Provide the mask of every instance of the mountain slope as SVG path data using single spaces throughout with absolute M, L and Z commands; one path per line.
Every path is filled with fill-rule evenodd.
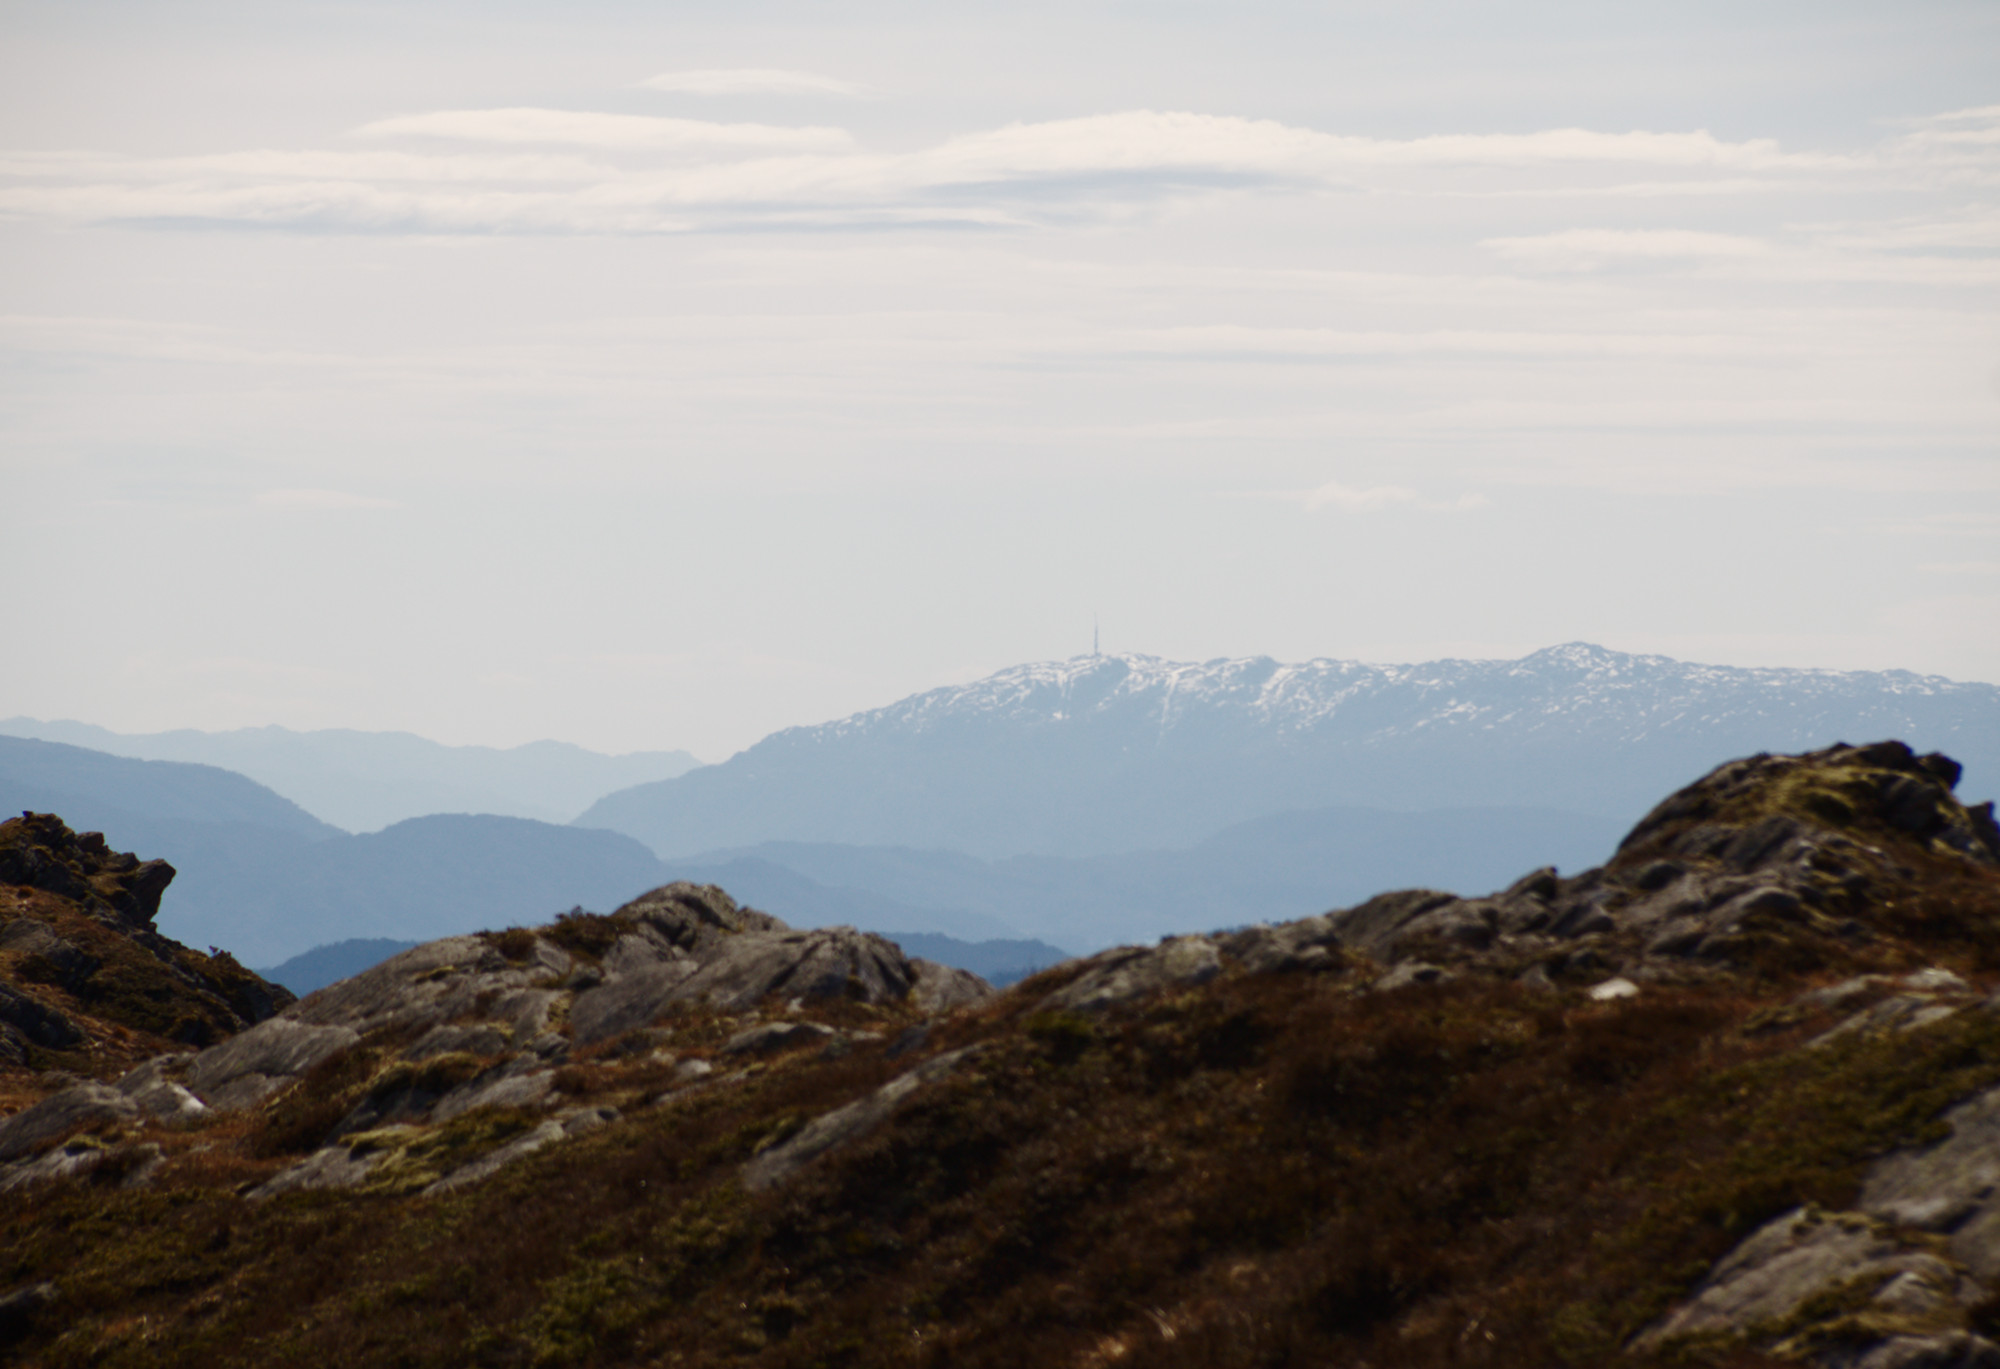
M 1398 667 L 1323 660 L 1288 666 L 1263 658 L 1184 664 L 1143 656 L 1085 657 L 1018 667 L 963 687 L 939 689 L 833 723 L 779 732 L 720 764 L 604 797 L 577 824 L 628 832 L 667 856 L 781 840 L 956 849 L 990 857 L 1027 853 L 1082 855 L 1187 844 L 1259 815 L 1342 804 L 1395 809 L 1477 806 L 1534 806 L 1603 812 L 1628 823 L 1661 791 L 1696 776 L 1723 756 L 1766 747 L 1801 749 L 1856 735 L 1898 735 L 1963 756 L 1977 783 L 2000 777 L 2000 688 L 1908 674 L 1716 668 L 1574 644 L 1507 662 L 1449 661 Z
M 308 841 L 339 835 L 339 830 L 312 816 L 290 800 L 244 776 L 211 765 L 129 759 L 66 744 L 0 735 L 0 811 L 62 811 L 78 828 L 107 826 L 104 815 L 135 815 L 172 822 L 255 827 Z
M 960 852 L 783 841 L 663 863 L 679 876 L 745 889 L 757 904 L 798 920 L 794 910 L 827 908 L 825 919 L 983 937 L 1031 936 L 1080 952 L 1176 933 L 1304 916 L 1404 884 L 1475 893 L 1502 885 L 1537 858 L 1573 870 L 1607 859 L 1622 827 L 1601 817 L 1531 808 L 1447 809 L 1413 813 L 1339 807 L 1278 813 L 1232 826 L 1190 847 L 1082 857 L 1021 855 L 991 861 Z M 789 889 L 779 870 L 811 882 L 811 891 Z
M 0 734 L 67 743 L 118 756 L 209 764 L 239 772 L 281 793 L 328 822 L 351 831 L 373 831 L 410 817 L 443 812 L 489 813 L 565 823 L 607 792 L 684 773 L 700 763 L 684 751 L 605 755 L 563 742 L 541 741 L 507 749 L 445 745 L 409 734 L 367 732 L 343 729 L 302 732 L 271 726 L 214 733 L 186 730 L 149 734 L 122 734 L 88 724 L 17 717 L 0 721 Z
M 161 915 L 163 928 L 192 943 L 222 945 L 250 964 L 272 964 L 319 945 L 350 939 L 421 940 L 488 927 L 542 921 L 566 907 L 613 907 L 664 879 L 662 866 L 644 846 L 619 834 L 488 815 L 436 815 L 398 823 L 380 832 L 343 836 L 208 870 L 204 881 Z

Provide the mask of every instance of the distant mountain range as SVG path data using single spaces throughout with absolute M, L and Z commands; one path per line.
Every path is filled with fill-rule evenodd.
M 414 942 L 508 922 L 541 922 L 576 904 L 601 912 L 671 878 L 713 883 L 803 929 L 838 924 L 953 943 L 1035 942 L 1051 955 L 1188 931 L 1307 916 L 1398 886 L 1485 893 L 1542 860 L 1572 871 L 1603 861 L 1649 800 L 1732 754 L 1895 736 L 1966 762 L 1961 792 L 1977 800 L 2000 786 L 2000 689 L 1904 674 L 1737 670 L 1567 646 L 1511 662 L 1441 662 L 1409 667 L 1232 660 L 1191 666 L 1142 657 L 1094 657 L 1023 667 L 819 727 L 780 732 L 726 762 L 612 794 L 571 827 L 505 815 L 425 815 L 352 837 L 252 779 L 207 765 L 126 759 L 59 743 L 0 736 L 0 805 L 48 811 L 181 869 L 160 909 L 168 934 L 266 966 L 336 942 Z M 319 776 L 359 774 L 384 747 L 434 761 L 523 764 L 523 753 L 592 757 L 574 747 L 496 752 L 360 734 L 259 731 L 212 736 L 320 755 Z
M 1311 913 L 1402 883 L 1481 891 L 1511 879 L 1527 850 L 1578 868 L 1608 855 L 1616 831 L 1578 815 L 1546 810 L 1456 810 L 1408 815 L 1356 808 L 1289 813 L 1238 825 L 1188 848 L 1080 858 L 1028 856 L 992 861 L 960 852 L 779 842 L 665 861 L 623 834 L 487 815 L 432 815 L 361 836 L 338 833 L 252 781 L 210 767 L 130 760 L 51 743 L 0 737 L 0 798 L 9 808 L 54 811 L 147 856 L 165 856 L 181 871 L 161 905 L 161 927 L 191 945 L 225 947 L 250 964 L 271 965 L 336 942 L 423 940 L 486 926 L 541 921 L 577 904 L 602 912 L 673 878 L 715 884 L 801 928 L 846 924 L 887 933 L 950 938 L 952 945 L 923 953 L 983 973 L 1015 967 L 988 963 L 985 942 L 1033 942 L 1040 963 L 1116 942 Z
M 992 859 L 1029 854 L 1083 856 L 1191 845 L 1233 824 L 1288 811 L 1345 805 L 1398 810 L 1503 806 L 1571 810 L 1610 830 L 1630 824 L 1658 797 L 1730 755 L 1891 736 L 1962 759 L 1969 793 L 2000 783 L 2000 688 L 1906 673 L 1712 667 L 1575 643 L 1509 661 L 1443 661 L 1397 667 L 1324 659 L 1288 666 L 1264 657 L 1181 664 L 1143 655 L 1082 657 L 1015 667 L 971 684 L 938 689 L 832 723 L 777 732 L 721 764 L 607 795 L 577 819 L 577 825 L 626 832 L 667 857 L 781 841 L 948 849 Z
M 180 872 L 160 904 L 159 923 L 167 934 L 190 945 L 223 947 L 247 963 L 271 963 L 325 942 L 368 936 L 425 938 L 521 920 L 541 921 L 579 903 L 603 910 L 665 880 L 661 863 L 643 845 L 622 835 L 500 816 L 431 815 L 360 836 L 340 832 L 246 777 L 210 766 L 117 757 L 62 744 L 0 736 L 0 811 L 57 812 L 75 828 L 105 831 L 113 846 L 167 859 Z
M 125 735 L 85 723 L 15 717 L 0 721 L 0 735 L 54 741 L 123 757 L 223 766 L 284 794 L 318 819 L 349 831 L 374 831 L 408 818 L 440 813 L 484 813 L 566 823 L 607 792 L 683 774 L 701 764 L 685 750 L 606 755 L 556 741 L 540 741 L 508 749 L 445 745 L 410 734 L 337 729 L 300 732 L 273 726 L 212 733 L 190 730 Z
M 61 811 L 77 830 L 132 822 L 242 827 L 281 834 L 304 842 L 341 834 L 290 800 L 240 774 L 210 765 L 137 761 L 76 746 L 0 735 L 0 814 L 24 810 Z

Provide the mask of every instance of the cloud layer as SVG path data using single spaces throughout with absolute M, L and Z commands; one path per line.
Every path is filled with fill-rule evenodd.
M 0 156 L 0 215 L 74 222 L 197 222 L 353 232 L 646 234 L 720 227 L 810 230 L 900 223 L 1016 227 L 1104 218 L 1235 194 L 1602 197 L 1742 196 L 1804 187 L 1830 192 L 1885 185 L 1973 188 L 2000 184 L 2000 116 L 1991 109 L 1953 111 L 1873 146 L 1841 153 L 1787 151 L 1770 139 L 1725 140 L 1703 130 L 1607 132 L 1565 127 L 1532 133 L 1373 139 L 1236 116 L 1144 110 L 1007 125 L 904 151 L 872 150 L 836 126 L 720 122 L 581 110 L 516 107 L 396 114 L 357 127 L 343 145 L 163 158 L 27 151 Z M 1512 261 L 1575 267 L 1609 260 L 1755 258 L 1769 249 L 1753 240 L 1690 230 L 1607 231 L 1580 227 L 1558 235 L 1494 237 L 1491 250 Z M 831 80 L 789 71 L 669 73 L 693 90 L 739 83 Z

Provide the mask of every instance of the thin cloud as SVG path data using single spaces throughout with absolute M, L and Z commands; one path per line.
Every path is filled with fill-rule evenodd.
M 316 510 L 339 511 L 397 509 L 404 507 L 399 501 L 330 489 L 301 488 L 297 489 L 277 489 L 261 491 L 253 499 L 261 507 L 289 510 Z
M 791 127 L 746 123 L 726 124 L 695 120 L 527 107 L 497 109 L 442 111 L 382 119 L 353 130 L 356 137 L 415 137 L 509 144 L 562 144 L 624 150 L 728 149 L 761 152 L 835 152 L 849 149 L 853 139 L 845 130 L 829 127 Z
M 687 69 L 658 74 L 636 83 L 641 87 L 665 92 L 710 95 L 770 94 L 792 95 L 830 95 L 846 97 L 863 97 L 874 93 L 870 87 L 814 72 L 768 68 Z
M 1539 235 L 1485 239 L 1480 245 L 1504 257 L 1537 265 L 1591 269 L 1610 260 L 1643 260 L 1738 259 L 1768 255 L 1770 244 L 1750 237 L 1688 230 L 1619 230 L 1577 229 Z
M 1352 137 L 1267 120 L 1151 110 L 1002 126 L 900 154 L 868 152 L 843 128 L 740 123 L 524 107 L 423 112 L 378 120 L 352 131 L 375 148 L 240 151 L 159 159 L 26 152 L 0 157 L 0 214 L 78 222 L 234 223 L 325 232 L 650 234 L 745 226 L 797 232 L 876 226 L 1016 228 L 1107 219 L 1209 195 L 1378 191 L 1434 196 L 1494 191 L 1492 172 L 1513 174 L 1512 195 L 1596 193 L 1642 169 L 1650 194 L 1684 175 L 1691 194 L 1722 181 L 1747 189 L 1774 184 L 1809 168 L 1815 178 L 1881 174 L 1875 160 L 1787 153 L 1771 140 L 1724 141 L 1705 131 L 1604 133 L 1572 128 L 1517 135 L 1451 135 L 1399 140 Z M 1524 264 L 1571 270 L 1639 260 L 1717 262 L 1770 255 L 1756 238 L 1676 230 L 1579 230 L 1487 240 L 1489 250 Z M 1901 263 L 1888 278 L 1965 283 L 1969 267 L 1938 261 Z M 1978 159 L 1957 147 L 1937 162 L 1956 176 Z M 1906 141 L 1896 155 L 1921 161 Z

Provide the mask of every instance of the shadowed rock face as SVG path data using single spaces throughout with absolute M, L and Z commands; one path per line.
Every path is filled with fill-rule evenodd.
M 293 1000 L 289 992 L 256 976 L 223 953 L 204 955 L 158 934 L 153 922 L 162 894 L 175 875 L 171 865 L 109 850 L 101 834 L 73 832 L 52 814 L 27 814 L 0 824 L 0 1064 L 36 1068 L 58 1063 L 75 1068 L 103 1051 L 129 1049 L 119 1030 L 203 1046 L 270 1016 Z

